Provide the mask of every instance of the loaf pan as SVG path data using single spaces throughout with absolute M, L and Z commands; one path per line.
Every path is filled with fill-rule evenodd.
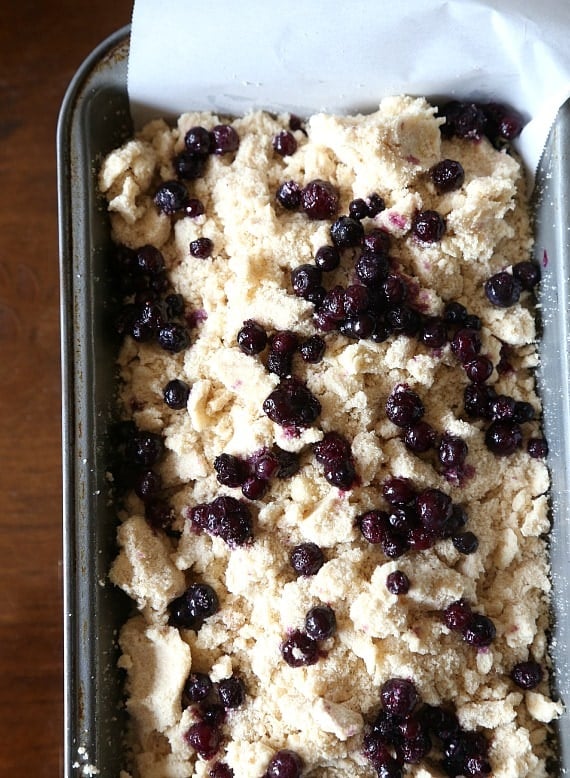
M 105 581 L 115 552 L 116 516 L 108 502 L 105 441 L 116 388 L 115 347 L 105 333 L 105 318 L 110 296 L 105 273 L 106 256 L 111 249 L 110 226 L 96 186 L 97 165 L 107 152 L 124 142 L 132 132 L 126 84 L 128 59 L 129 29 L 124 27 L 101 44 L 82 64 L 68 88 L 60 112 L 57 133 L 63 390 L 64 652 L 64 777 L 98 774 L 110 778 L 118 778 L 122 764 L 124 720 L 121 711 L 121 681 L 116 665 L 118 657 L 117 632 L 130 607 L 126 596 Z
M 129 30 L 127 26 L 109 37 L 82 64 L 70 85 L 62 105 L 57 131 L 63 385 L 63 417 L 65 688 L 65 777 L 99 774 L 108 778 L 118 778 L 123 762 L 124 717 L 121 696 L 122 679 L 117 668 L 117 633 L 131 606 L 125 595 L 108 582 L 107 574 L 115 554 L 116 518 L 107 500 L 105 439 L 115 396 L 115 346 L 106 335 L 106 315 L 111 294 L 105 274 L 105 257 L 111 248 L 110 227 L 105 205 L 97 192 L 97 168 L 105 154 L 132 136 L 127 89 Z M 570 343 L 570 207 L 570 103 L 562 107 L 551 133 L 535 182 L 536 256 L 542 267 L 540 303 L 541 332 L 539 386 L 545 408 L 544 425 L 550 448 L 549 463 L 552 479 L 552 521 L 551 551 L 553 594 L 553 626 L 551 648 L 555 697 L 570 700 L 569 616 L 570 586 Z M 559 763 L 552 775 L 564 775 L 570 766 L 570 715 L 567 710 L 555 726 L 559 747 Z

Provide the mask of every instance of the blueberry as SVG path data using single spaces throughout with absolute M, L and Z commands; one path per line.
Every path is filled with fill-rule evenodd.
M 499 103 L 487 103 L 481 107 L 487 119 L 486 134 L 493 140 L 495 136 L 510 141 L 517 137 L 521 132 L 524 124 L 523 118 L 518 112 L 511 108 Z
M 188 193 L 186 187 L 180 182 L 175 180 L 165 182 L 159 186 L 154 196 L 154 202 L 158 209 L 164 213 L 169 215 L 181 210 L 185 207 L 188 201 Z
M 363 239 L 363 247 L 365 251 L 384 255 L 388 254 L 390 247 L 390 235 L 384 230 L 380 228 L 376 228 L 367 233 L 366 233 Z
M 421 551 L 433 547 L 438 537 L 438 533 L 430 528 L 422 526 L 411 528 L 407 534 L 407 541 L 410 548 L 417 551 Z
M 447 606 L 443 613 L 444 622 L 449 629 L 453 631 L 458 631 L 462 632 L 470 623 L 473 615 L 472 610 L 468 602 L 464 599 L 460 599 Z
M 279 460 L 275 453 L 266 449 L 262 449 L 251 458 L 251 464 L 255 476 L 261 479 L 268 480 L 276 476 L 279 470 Z
M 319 307 L 319 312 L 325 315 L 330 319 L 336 322 L 341 322 L 345 316 L 345 289 L 340 285 L 334 285 L 325 295 Z
M 385 210 L 386 205 L 384 199 L 376 192 L 372 192 L 366 199 L 366 203 L 368 207 L 368 216 L 372 218 L 379 214 L 381 211 Z
M 294 180 L 290 180 L 282 183 L 278 188 L 276 194 L 277 201 L 287 210 L 296 210 L 300 207 L 302 198 L 301 192 L 301 188 Z
M 408 427 L 419 421 L 424 414 L 425 410 L 422 402 L 419 396 L 413 391 L 402 385 L 396 387 L 389 397 L 386 403 L 386 412 L 389 419 L 396 425 L 400 427 Z
M 443 106 L 442 113 L 446 118 L 446 122 L 441 128 L 442 136 L 449 137 L 456 135 L 461 138 L 473 140 L 478 140 L 484 135 L 487 122 L 485 114 L 481 107 L 474 103 L 469 103 L 456 101 L 452 101 Z
M 192 519 L 213 535 L 221 537 L 230 547 L 242 546 L 248 543 L 253 537 L 253 530 L 251 512 L 247 504 L 227 495 L 218 496 L 212 503 L 207 504 L 205 508 L 197 506 L 192 511 Z
M 174 353 L 178 353 L 186 349 L 190 343 L 189 335 L 185 327 L 181 324 L 174 322 L 167 322 L 162 326 L 158 332 L 157 339 L 160 346 L 165 350 Z
M 171 526 L 174 518 L 171 506 L 165 501 L 151 497 L 145 503 L 145 518 L 150 527 L 156 531 L 160 530 L 169 533 L 171 530 Z
M 332 219 L 336 214 L 338 210 L 339 202 L 338 192 L 334 186 L 328 182 L 319 179 L 315 179 L 307 184 L 301 191 L 301 207 L 310 219 L 315 220 Z
M 160 475 L 154 471 L 149 469 L 138 474 L 134 486 L 134 490 L 138 497 L 145 502 L 146 502 L 154 498 L 162 488 L 162 479 Z
M 477 356 L 481 348 L 481 338 L 479 332 L 473 328 L 461 327 L 455 334 L 450 343 L 452 351 L 456 357 L 463 365 L 473 361 Z
M 474 778 L 483 778 L 492 774 L 492 769 L 491 765 L 487 759 L 480 755 L 469 755 L 465 761 L 465 772 L 467 776 Z
M 186 408 L 190 392 L 190 386 L 185 382 L 179 379 L 173 379 L 166 384 L 163 391 L 163 397 L 166 404 L 173 410 L 180 410 Z
M 325 272 L 329 272 L 338 268 L 340 261 L 340 254 L 338 248 L 335 246 L 323 245 L 316 252 L 314 261 L 316 266 L 321 270 Z
M 300 778 L 302 771 L 303 763 L 299 755 L 294 751 L 287 749 L 281 749 L 274 755 L 270 761 L 267 769 L 264 778 Z
M 531 421 L 535 418 L 536 413 L 532 404 L 525 401 L 516 401 L 514 406 L 513 415 L 513 420 L 520 424 Z
M 191 218 L 194 218 L 201 215 L 205 214 L 205 209 L 204 205 L 202 201 L 196 198 L 189 198 L 186 203 L 184 207 L 184 211 L 185 215 Z
M 405 594 L 409 591 L 410 583 L 407 575 L 402 571 L 396 570 L 387 575 L 386 584 L 388 591 L 395 595 Z
M 314 445 L 314 450 L 315 456 L 318 462 L 325 464 L 337 461 L 343 461 L 351 455 L 351 449 L 350 444 L 346 438 L 339 433 L 334 431 L 326 432 L 321 440 Z
M 238 457 L 225 453 L 223 453 L 216 457 L 213 464 L 217 475 L 218 482 L 229 487 L 237 487 L 243 484 L 248 474 L 246 463 Z
M 364 313 L 368 309 L 370 301 L 370 296 L 367 287 L 361 284 L 352 284 L 345 289 L 344 296 L 344 308 L 347 316 L 353 316 Z
M 388 517 L 388 522 L 391 527 L 397 531 L 402 533 L 406 533 L 418 526 L 418 518 L 414 506 L 400 506 L 393 508 Z
M 216 613 L 219 609 L 219 602 L 216 592 L 210 585 L 203 583 L 193 584 L 180 596 L 171 602 L 168 607 L 169 613 L 169 623 L 173 626 L 198 630 L 205 619 Z
M 156 275 L 160 273 L 164 270 L 165 266 L 163 255 L 158 249 L 151 245 L 144 245 L 137 250 L 136 254 L 137 266 L 143 273 L 147 273 L 151 275 Z
M 230 125 L 223 124 L 213 127 L 211 132 L 213 140 L 211 148 L 212 152 L 217 155 L 223 155 L 237 150 L 239 146 L 240 140 L 236 130 Z
M 445 232 L 446 226 L 445 221 L 441 215 L 436 211 L 432 210 L 425 210 L 415 214 L 412 221 L 412 232 L 415 238 L 421 243 L 428 244 L 438 242 L 441 240 Z
M 397 306 L 404 302 L 408 295 L 408 286 L 406 282 L 401 276 L 391 273 L 389 273 L 381 284 L 381 292 L 386 305 L 394 307 L 392 311 L 393 316 Z
M 465 372 L 470 381 L 474 383 L 484 383 L 491 375 L 493 371 L 493 365 L 491 361 L 488 357 L 481 355 L 477 355 L 473 360 L 463 364 Z
M 307 576 L 315 575 L 320 569 L 325 562 L 325 558 L 323 552 L 317 544 L 311 542 L 307 542 L 295 546 L 291 551 L 290 556 L 290 564 L 298 575 Z
M 355 265 L 356 275 L 363 284 L 367 286 L 376 286 L 387 278 L 389 270 L 389 264 L 388 260 L 384 254 L 377 253 L 370 251 L 365 251 L 358 258 Z
M 387 739 L 382 733 L 373 730 L 365 734 L 363 741 L 363 755 L 370 761 L 377 771 L 377 775 L 381 775 L 380 771 L 380 767 L 387 764 L 390 761 L 395 761 L 392 757 L 388 746 Z
M 298 116 L 294 114 L 290 114 L 289 121 L 289 127 L 292 131 L 301 130 L 306 136 L 306 132 L 303 125 L 303 120 Z
M 327 481 L 332 485 L 343 490 L 348 490 L 354 485 L 356 478 L 356 474 L 354 466 L 351 460 L 348 459 L 340 462 L 327 463 L 324 467 L 324 474 Z
M 221 735 L 219 730 L 215 727 L 205 722 L 197 722 L 191 726 L 184 736 L 185 739 L 188 743 L 199 755 L 205 759 L 211 759 L 218 751 L 221 744 Z
M 356 246 L 360 244 L 364 236 L 364 230 L 361 224 L 358 220 L 348 216 L 341 216 L 332 224 L 330 232 L 333 243 L 340 249 Z
M 512 421 L 493 421 L 487 429 L 485 435 L 485 443 L 488 449 L 497 456 L 509 456 L 522 446 L 522 432 L 519 424 Z
M 293 363 L 292 358 L 292 354 L 288 353 L 280 353 L 270 349 L 267 358 L 266 366 L 268 371 L 275 374 L 281 378 L 285 378 L 291 376 Z
M 367 202 L 362 198 L 354 198 L 349 204 L 349 216 L 354 219 L 360 221 L 365 218 L 369 215 L 369 208 Z
M 286 663 L 292 667 L 298 667 L 315 664 L 318 660 L 319 656 L 318 642 L 301 630 L 294 630 L 288 637 L 281 646 L 281 653 Z
M 486 296 L 492 304 L 501 307 L 509 307 L 515 304 L 519 299 L 522 287 L 520 281 L 513 275 L 505 271 L 501 271 L 488 279 L 485 283 L 484 287 Z
M 460 325 L 464 324 L 468 313 L 466 308 L 460 303 L 456 301 L 449 301 L 444 308 L 443 318 L 446 323 L 452 325 Z
M 201 155 L 188 151 L 183 151 L 174 157 L 173 164 L 175 170 L 178 177 L 184 180 L 194 180 L 200 177 L 204 174 L 207 158 Z
M 467 555 L 477 552 L 479 544 L 478 539 L 474 533 L 468 531 L 452 537 L 453 546 L 462 554 Z
M 270 337 L 270 348 L 274 351 L 281 354 L 293 354 L 296 350 L 298 346 L 298 337 L 292 330 L 283 330 L 281 331 L 277 331 Z
M 282 479 L 290 478 L 298 472 L 300 467 L 299 453 L 287 451 L 275 445 L 272 450 L 277 459 L 279 467 L 277 473 L 277 478 Z
M 164 299 L 164 303 L 166 314 L 168 318 L 175 318 L 183 316 L 185 309 L 185 305 L 183 295 L 176 293 L 169 293 Z
M 267 480 L 254 476 L 248 476 L 241 486 L 243 496 L 250 500 L 257 500 L 262 498 L 267 492 L 269 488 L 269 483 Z
M 138 465 L 146 467 L 150 467 L 158 462 L 162 457 L 164 453 L 164 441 L 160 434 L 147 431 L 137 430 L 127 442 L 125 448 L 125 453 L 126 459 Z
M 547 457 L 548 453 L 548 444 L 545 438 L 530 438 L 527 443 L 527 450 L 529 455 L 533 458 L 539 459 L 543 459 Z
M 381 547 L 384 554 L 391 559 L 396 559 L 404 555 L 410 549 L 410 543 L 408 539 L 400 533 L 392 530 L 389 527 L 385 532 L 380 542 Z
M 299 351 L 303 361 L 312 364 L 320 363 L 324 355 L 326 347 L 325 339 L 318 335 L 314 335 L 302 342 L 299 347 Z
M 537 263 L 529 261 L 522 261 L 513 265 L 512 270 L 513 275 L 519 282 L 524 290 L 531 290 L 540 282 L 541 274 L 540 268 Z
M 185 682 L 182 693 L 182 701 L 183 707 L 187 707 L 191 704 L 205 700 L 213 689 L 212 681 L 206 673 L 198 672 L 192 672 Z
M 447 329 L 443 320 L 438 317 L 432 317 L 423 321 L 419 333 L 419 338 L 423 344 L 429 348 L 438 349 L 443 347 L 447 342 Z
M 405 716 L 411 713 L 419 700 L 419 696 L 413 682 L 409 679 L 393 678 L 385 682 L 381 689 L 381 699 L 384 710 L 392 714 L 399 716 Z
M 453 504 L 451 515 L 444 528 L 443 537 L 451 537 L 455 534 L 458 534 L 466 525 L 468 518 L 465 510 L 460 504 Z
M 436 435 L 435 431 L 431 425 L 421 419 L 420 421 L 406 428 L 403 439 L 406 447 L 411 451 L 418 454 L 426 452 L 433 447 L 436 439 Z
M 396 744 L 396 754 L 399 759 L 405 763 L 410 764 L 417 764 L 428 754 L 431 748 L 431 741 L 427 733 L 422 732 L 415 738 L 404 739 Z
M 268 341 L 267 333 L 261 324 L 254 320 L 251 319 L 244 321 L 242 328 L 238 331 L 237 338 L 237 342 L 240 350 L 249 355 L 254 355 L 259 353 L 265 349 Z
M 388 515 L 384 511 L 376 510 L 370 510 L 360 515 L 357 519 L 357 523 L 364 538 L 369 542 L 373 544 L 381 544 L 386 538 L 388 531 Z
M 491 619 L 482 614 L 473 614 L 469 622 L 462 632 L 464 640 L 471 645 L 478 647 L 486 647 L 492 643 L 496 635 L 496 629 Z
M 511 677 L 516 684 L 521 688 L 525 690 L 529 690 L 538 686 L 542 680 L 544 675 L 541 665 L 534 661 L 530 660 L 516 664 L 511 671 Z
M 184 139 L 185 146 L 187 150 L 195 154 L 202 155 L 206 155 L 212 152 L 213 137 L 210 132 L 202 126 L 196 126 L 189 129 L 186 133 Z
M 293 155 L 297 149 L 297 142 L 293 134 L 289 131 L 283 130 L 274 136 L 272 142 L 273 149 L 282 157 Z
M 490 404 L 490 415 L 492 420 L 497 421 L 514 420 L 515 405 L 515 401 L 513 397 L 506 395 L 499 395 L 493 399 Z
M 446 434 L 441 439 L 437 452 L 440 463 L 446 468 L 455 468 L 460 467 L 464 464 L 468 451 L 468 447 L 464 440 L 457 436 Z
M 213 241 L 206 237 L 202 237 L 190 242 L 190 251 L 191 255 L 197 258 L 206 258 L 212 255 L 213 249 Z
M 218 694 L 221 702 L 226 709 L 233 709 L 238 707 L 243 704 L 245 697 L 245 686 L 243 680 L 235 675 L 233 675 L 218 682 Z
M 460 162 L 449 159 L 444 159 L 432 167 L 429 171 L 429 175 L 435 186 L 439 194 L 455 190 L 461 187 L 464 181 L 464 170 Z
M 327 605 L 312 607 L 305 616 L 305 630 L 308 635 L 315 640 L 324 640 L 332 636 L 336 631 L 336 618 L 333 609 Z
M 491 410 L 491 404 L 496 396 L 495 390 L 491 387 L 485 384 L 469 384 L 464 391 L 464 405 L 466 414 L 472 418 L 490 418 Z
M 355 479 L 355 472 L 351 457 L 350 445 L 346 439 L 337 432 L 327 432 L 321 441 L 315 444 L 314 450 L 317 461 L 324 465 L 324 471 L 325 477 L 329 483 L 342 489 L 347 489 L 351 487 Z
M 310 264 L 302 264 L 293 270 L 291 274 L 291 279 L 293 291 L 296 295 L 305 298 L 316 289 L 320 287 L 322 276 L 321 270 L 316 265 Z
M 417 512 L 421 523 L 429 530 L 436 532 L 442 530 L 445 524 L 451 516 L 452 512 L 452 505 L 450 497 L 440 490 L 436 488 L 429 488 L 422 491 L 416 498 L 415 503 Z
M 221 703 L 212 701 L 205 701 L 200 705 L 199 710 L 202 721 L 214 727 L 221 727 L 226 718 L 226 711 L 224 707 Z
M 265 400 L 263 404 L 263 410 L 271 420 L 282 426 L 306 427 L 313 423 L 318 417 L 321 411 L 320 403 L 303 383 L 297 379 L 289 378 L 282 381 L 279 385 Z
M 401 477 L 390 477 L 384 482 L 382 490 L 384 497 L 390 505 L 404 505 L 413 501 L 416 496 L 416 491 L 411 480 Z
M 386 320 L 391 327 L 393 331 L 402 333 L 409 336 L 415 335 L 418 331 L 420 326 L 420 316 L 415 310 L 405 305 L 395 305 L 386 312 Z
M 147 325 L 150 330 L 155 334 L 165 323 L 165 309 L 161 302 L 156 300 L 151 297 L 146 297 L 139 305 L 138 321 L 142 324 Z

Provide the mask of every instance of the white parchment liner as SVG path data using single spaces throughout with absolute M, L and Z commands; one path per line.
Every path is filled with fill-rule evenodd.
M 132 115 L 137 127 L 157 116 L 172 118 L 184 111 L 200 109 L 235 115 L 262 108 L 306 116 L 319 111 L 354 113 L 374 110 L 383 96 L 395 94 L 424 95 L 433 100 L 448 98 L 504 101 L 519 110 L 528 122 L 517 145 L 529 172 L 533 176 L 558 107 L 570 96 L 570 0 L 389 0 L 288 0 L 277 4 L 268 0 L 217 0 L 211 3 L 192 0 L 135 0 L 132 24 L 128 84 Z

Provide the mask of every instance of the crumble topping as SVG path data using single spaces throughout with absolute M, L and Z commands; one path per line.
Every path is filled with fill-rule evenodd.
M 120 632 L 121 666 L 127 670 L 127 705 L 132 721 L 132 775 L 141 778 L 207 776 L 336 778 L 375 775 L 382 759 L 401 762 L 385 775 L 440 776 L 460 767 L 445 753 L 450 741 L 434 736 L 416 760 L 411 737 L 393 736 L 380 756 L 375 734 L 389 708 L 380 693 L 389 681 L 412 682 L 418 698 L 402 720 L 437 705 L 453 716 L 482 761 L 467 774 L 517 778 L 547 776 L 549 724 L 561 711 L 549 695 L 547 646 L 549 571 L 546 549 L 548 472 L 543 457 L 530 455 L 529 440 L 541 440 L 540 407 L 532 371 L 538 360 L 531 285 L 518 280 L 531 256 L 532 234 L 521 166 L 515 157 L 483 137 L 457 137 L 424 99 L 391 96 L 369 116 L 314 116 L 301 126 L 290 117 L 258 112 L 230 121 L 239 144 L 222 118 L 208 113 L 183 114 L 174 129 L 158 119 L 103 162 L 98 183 L 109 204 L 113 238 L 126 254 L 128 325 L 121 318 L 120 397 L 123 416 L 132 424 L 118 450 L 125 459 L 133 452 L 136 472 L 114 482 L 125 490 L 117 538 L 120 549 L 109 578 L 129 594 L 139 610 Z M 235 708 L 193 700 L 187 682 L 192 672 L 208 675 L 215 687 L 225 678 L 242 678 L 246 698 Z M 311 543 L 319 547 L 325 560 L 306 576 L 290 564 L 293 547 Z M 307 613 L 324 604 L 334 611 L 335 630 L 321 638 L 307 633 Z M 529 660 L 541 667 L 540 681 L 530 690 L 511 678 L 513 667 Z M 198 171 L 188 172 L 204 133 L 188 133 L 200 127 L 218 139 Z M 511 303 L 497 281 L 492 302 L 484 285 L 506 270 L 520 293 Z M 315 257 L 322 245 L 338 249 L 338 266 L 316 273 Z M 180 408 L 165 402 L 165 386 L 176 379 L 190 388 Z M 153 317 L 163 318 L 167 291 L 183 296 L 183 310 L 150 327 Z M 316 361 L 306 361 L 298 347 L 317 334 L 325 345 Z M 392 573 L 404 574 L 409 586 L 394 594 L 385 583 Z M 148 246 L 158 249 L 164 264 L 157 275 L 149 271 Z M 237 337 L 249 321 L 267 336 L 258 351 L 252 327 Z M 429 173 L 444 160 L 455 164 L 435 177 Z M 128 286 L 141 276 L 155 288 Z M 445 174 L 454 188 L 442 192 Z

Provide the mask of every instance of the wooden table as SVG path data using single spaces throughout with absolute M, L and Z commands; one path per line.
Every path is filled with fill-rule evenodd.
M 61 468 L 59 298 L 55 129 L 58 111 L 68 83 L 81 62 L 102 39 L 131 20 L 132 0 L 61 0 L 57 1 L 9 0 L 0 4 L 0 420 L 0 725 L 0 776 L 54 777 L 62 774 L 63 725 Z

